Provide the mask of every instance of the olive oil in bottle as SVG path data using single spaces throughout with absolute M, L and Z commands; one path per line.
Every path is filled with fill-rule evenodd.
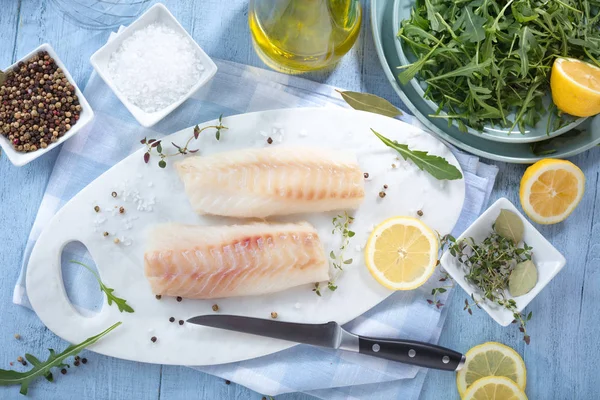
M 271 68 L 286 73 L 300 73 L 320 69 L 333 64 L 351 49 L 360 31 L 361 17 L 361 8 L 359 0 L 250 0 L 249 23 L 255 49 L 260 58 Z

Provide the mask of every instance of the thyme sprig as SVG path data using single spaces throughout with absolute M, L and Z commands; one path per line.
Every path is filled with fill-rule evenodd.
M 327 288 L 331 291 L 335 291 L 338 287 L 334 284 L 343 270 L 344 265 L 348 265 L 354 262 L 352 258 L 345 259 L 345 252 L 349 246 L 350 238 L 355 237 L 355 232 L 350 229 L 350 225 L 354 222 L 354 217 L 350 216 L 346 211 L 343 214 L 335 216 L 332 220 L 333 227 L 332 234 L 340 234 L 342 239 L 338 252 L 332 250 L 329 255 L 331 264 L 336 272 L 334 277 L 327 283 Z M 321 291 L 320 283 L 316 282 L 314 286 L 313 290 L 318 296 L 322 296 Z
M 472 238 L 466 238 L 462 240 L 453 242 L 449 247 L 450 254 L 458 260 L 464 269 L 466 280 L 477 287 L 482 293 L 477 299 L 475 295 L 471 295 L 472 303 L 465 299 L 465 308 L 472 316 L 472 307 L 487 302 L 494 303 L 508 310 L 513 314 L 514 322 L 519 324 L 519 329 L 523 334 L 524 341 L 529 344 L 531 339 L 526 330 L 526 325 L 532 316 L 531 311 L 526 317 L 517 311 L 516 301 L 507 297 L 507 290 L 509 278 L 512 271 L 518 263 L 532 258 L 532 248 L 525 243 L 520 248 L 509 238 L 504 237 L 494 232 L 478 245 Z
M 450 285 L 444 285 L 432 289 L 431 294 L 433 297 L 425 300 L 431 305 L 434 305 L 438 309 L 442 308 L 445 305 L 438 299 L 438 295 L 440 295 L 447 292 L 447 290 L 454 287 L 454 281 L 446 271 L 440 266 L 440 262 L 439 258 L 438 259 L 437 264 L 443 276 L 439 280 L 439 282 L 445 282 L 449 281 Z M 438 234 L 438 239 L 440 244 L 439 249 L 439 253 L 438 257 L 442 255 L 450 243 L 454 243 L 456 241 L 454 237 L 449 234 L 442 236 Z
M 221 137 L 221 131 L 228 129 L 227 127 L 222 124 L 223 115 L 221 114 L 218 120 L 218 125 L 206 126 L 200 129 L 198 125 L 194 126 L 193 134 L 187 141 L 183 147 L 172 142 L 171 145 L 176 148 L 176 152 L 168 153 L 163 151 L 162 140 L 144 138 L 139 142 L 146 145 L 147 149 L 143 157 L 145 163 L 149 163 L 151 156 L 155 154 L 160 157 L 158 164 L 160 168 L 165 168 L 167 164 L 165 163 L 167 158 L 181 155 L 185 155 L 189 153 L 195 153 L 199 151 L 199 149 L 189 149 L 192 140 L 197 140 L 202 132 L 208 129 L 216 129 L 215 136 L 216 140 L 219 141 Z

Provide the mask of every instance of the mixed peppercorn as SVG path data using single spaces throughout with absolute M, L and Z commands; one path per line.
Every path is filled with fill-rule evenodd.
M 31 152 L 45 148 L 59 140 L 77 121 L 80 117 L 81 107 L 73 85 L 68 81 L 62 69 L 58 67 L 53 58 L 46 51 L 41 51 L 25 62 L 20 62 L 11 70 L 6 72 L 6 79 L 0 87 L 0 133 L 9 140 L 15 150 L 21 152 Z

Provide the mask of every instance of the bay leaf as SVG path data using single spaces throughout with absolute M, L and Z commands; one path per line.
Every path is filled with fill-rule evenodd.
M 506 209 L 502 209 L 494 224 L 494 231 L 504 238 L 512 240 L 516 244 L 520 243 L 523 238 L 524 229 L 524 225 L 522 220 L 518 215 L 511 211 Z
M 520 263 L 518 263 L 509 276 L 509 283 L 508 288 L 511 296 L 516 297 L 521 296 L 531 291 L 538 281 L 538 271 L 532 260 L 527 260 Z
M 338 91 L 346 103 L 350 105 L 354 109 L 378 114 L 390 117 L 394 117 L 402 115 L 402 112 L 388 101 L 378 96 L 366 93 L 347 91 Z
M 4 83 L 6 79 L 6 74 L 2 71 L 0 69 L 0 85 L 1 87 Z

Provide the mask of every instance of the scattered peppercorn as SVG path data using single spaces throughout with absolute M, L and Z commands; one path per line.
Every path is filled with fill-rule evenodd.
M 219 310 L 219 306 L 216 304 L 215 303 L 212 307 L 212 310 L 216 312 L 217 311 Z
M 276 319 L 278 315 L 277 312 L 271 312 L 271 318 Z
M 74 359 L 75 361 L 79 361 L 80 359 L 80 357 L 79 356 L 75 356 Z
M 99 212 L 100 211 L 100 207 L 96 205 L 95 207 L 94 205 L 94 210 L 95 212 Z
M 119 244 L 120 243 L 120 239 L 119 238 L 115 238 L 114 241 L 115 244 Z
M 104 233 L 103 231 L 103 236 L 107 237 L 108 235 L 109 237 L 109 233 L 105 231 Z
M 396 168 L 396 164 L 392 164 L 392 166 L 391 164 L 392 168 Z
M 383 187 L 384 189 L 388 189 L 388 185 L 386 184 L 384 184 Z
M 268 145 L 269 144 L 272 144 L 273 142 L 273 140 L 270 136 L 267 140 Z
M 87 360 L 88 362 L 87 357 L 86 359 L 85 357 L 81 359 L 81 361 L 83 364 L 87 364 Z
M 156 297 L 155 298 L 158 300 L 160 300 L 162 297 L 162 295 L 158 294 L 154 296 Z
M 69 83 L 63 71 L 47 53 L 43 51 L 36 54 L 26 61 L 18 63 L 12 70 L 7 72 L 5 81 L 0 86 L 0 133 L 10 141 L 14 149 L 19 152 L 31 152 L 48 147 L 51 143 L 55 143 L 68 132 L 80 117 L 81 106 L 73 85 Z
M 13 362 L 9 362 L 9 365 L 12 366 L 15 364 Z
M 122 214 L 125 212 L 125 208 L 124 207 L 120 207 L 119 209 L 119 213 Z
M 179 320 L 179 324 L 180 326 L 184 324 L 184 320 Z
M 28 365 L 27 364 L 26 360 L 22 357 L 20 355 L 17 359 L 17 361 L 23 365 L 24 366 Z
M 228 385 L 231 383 L 229 380 L 225 380 L 225 384 Z
M 117 192 L 113 191 L 111 194 L 112 197 L 115 198 L 117 197 Z
M 440 264 L 440 260 L 438 259 L 436 263 L 436 267 L 437 266 Z
M 172 324 L 175 320 L 175 318 L 174 317 L 170 317 L 169 320 Z
M 64 367 L 62 370 L 61 368 L 61 374 L 65 375 L 66 373 L 67 375 L 67 371 Z
M 386 195 L 386 193 L 382 191 L 379 192 L 379 197 L 382 198 L 384 198 Z
M 15 339 L 20 340 L 21 338 L 22 337 L 18 334 L 15 334 L 14 337 Z
M 77 368 L 80 364 L 80 362 L 76 360 L 75 362 L 74 360 L 74 364 Z
M 417 213 L 418 216 L 423 216 L 423 211 L 422 210 L 418 210 Z
M 368 179 L 369 177 L 369 173 L 366 172 L 363 174 L 365 179 Z
M 151 340 L 154 344 L 157 340 L 156 336 L 152 336 L 150 340 Z
M 178 301 L 176 302 L 181 302 L 182 301 L 182 297 L 178 296 L 177 296 L 176 300 Z

